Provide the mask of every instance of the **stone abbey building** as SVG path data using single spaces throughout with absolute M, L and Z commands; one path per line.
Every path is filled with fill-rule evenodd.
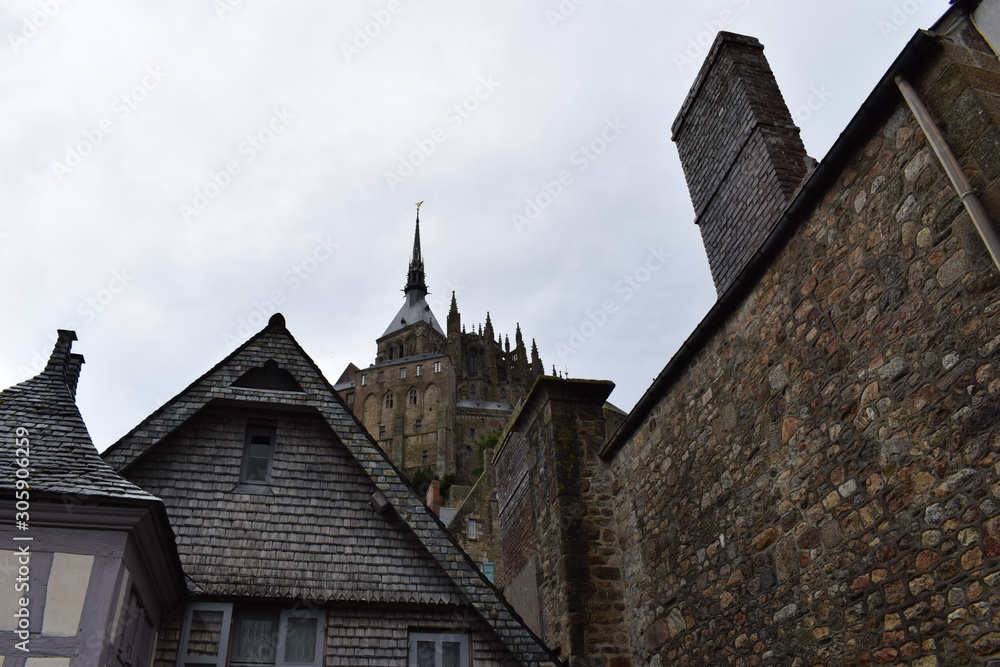
M 488 312 L 485 324 L 467 332 L 463 327 L 454 292 L 444 330 L 425 300 L 428 293 L 421 248 L 418 210 L 414 242 L 404 292 L 405 302 L 377 341 L 376 361 L 363 370 L 350 363 L 334 387 L 397 467 L 409 474 L 428 467 L 439 477 L 454 473 L 459 483 L 472 484 L 483 469 L 483 453 L 476 447 L 476 440 L 484 435 L 501 430 L 535 379 L 545 371 L 534 340 L 529 353 L 518 325 L 512 348 L 509 336 L 496 335 Z

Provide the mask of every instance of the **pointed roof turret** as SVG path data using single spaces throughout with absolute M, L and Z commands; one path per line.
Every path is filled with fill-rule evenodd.
M 421 252 L 420 240 L 419 217 L 419 207 L 423 202 L 417 203 L 417 209 L 414 242 L 412 253 L 409 265 L 407 283 L 403 291 L 408 294 L 414 290 L 419 290 L 425 296 L 428 292 L 425 280 L 424 265 Z
M 384 337 L 408 326 L 422 321 L 428 323 L 439 333 L 444 335 L 444 331 L 438 323 L 426 301 L 427 289 L 420 244 L 419 213 L 420 201 L 417 205 L 417 214 L 413 250 L 409 265 L 407 283 L 403 290 L 405 294 L 405 303 L 382 335 Z

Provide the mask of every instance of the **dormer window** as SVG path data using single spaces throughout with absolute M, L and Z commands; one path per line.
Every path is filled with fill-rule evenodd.
M 252 425 L 247 427 L 240 481 L 246 484 L 269 484 L 271 477 L 271 466 L 274 450 L 276 428 L 272 426 Z

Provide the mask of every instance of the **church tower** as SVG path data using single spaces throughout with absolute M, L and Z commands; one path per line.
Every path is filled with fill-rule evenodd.
M 350 363 L 334 388 L 399 469 L 412 476 L 419 469 L 430 468 L 439 479 L 453 473 L 460 484 L 473 484 L 484 466 L 483 455 L 475 441 L 504 427 L 518 402 L 524 397 L 536 377 L 545 373 L 534 342 L 529 361 L 518 324 L 516 335 L 517 346 L 514 350 L 496 333 L 489 312 L 483 324 L 464 330 L 456 296 L 453 292 L 444 330 L 425 299 L 429 295 L 421 246 L 418 204 L 412 253 L 408 265 L 403 304 L 376 343 L 376 361 L 364 369 Z

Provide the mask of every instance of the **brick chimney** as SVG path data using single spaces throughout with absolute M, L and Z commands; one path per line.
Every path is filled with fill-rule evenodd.
M 440 484 L 440 480 L 431 481 L 427 490 L 425 503 L 430 510 L 437 516 L 440 516 L 441 499 Z
M 717 291 L 722 295 L 777 222 L 793 194 L 806 176 L 807 154 L 763 52 L 763 46 L 756 38 L 720 31 L 672 127 L 672 138 L 677 146 Z

